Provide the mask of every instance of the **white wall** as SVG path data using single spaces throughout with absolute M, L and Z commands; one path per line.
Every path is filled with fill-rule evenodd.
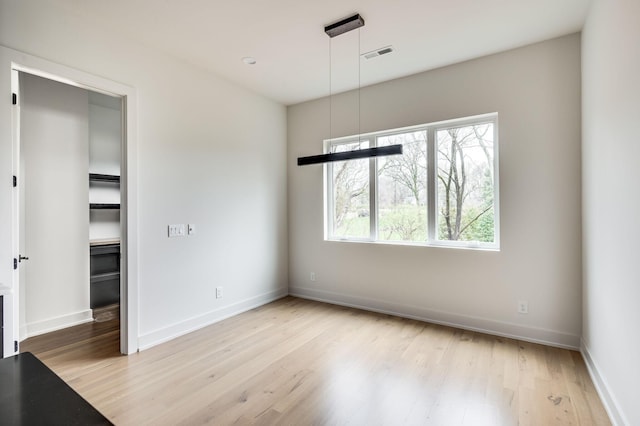
M 86 25 L 83 18 L 48 2 L 0 0 L 0 44 L 135 87 L 137 92 L 139 244 L 139 344 L 143 348 L 287 293 L 286 111 L 283 106 L 234 85 L 208 72 L 180 62 L 118 36 L 112 29 Z M 4 207 L 11 199 L 9 186 L 0 188 L 0 222 L 3 235 L 10 235 L 10 209 Z M 189 237 L 167 239 L 167 224 L 196 223 L 197 234 Z M 10 178 L 10 155 L 0 161 L 0 176 Z M 0 283 L 11 281 L 10 264 L 3 262 L 0 271 Z M 224 286 L 224 299 L 215 299 L 215 286 Z M 3 236 L 1 254 L 12 252 Z M 2 153 L 11 153 L 10 149 L 3 145 Z
M 92 319 L 89 303 L 89 239 L 88 182 L 87 177 L 89 160 L 88 137 L 88 91 L 23 73 L 20 80 L 21 136 L 21 158 L 20 187 L 22 204 L 21 253 L 30 258 L 21 265 L 20 299 L 22 311 L 20 327 L 21 339 L 45 332 L 78 324 Z
M 121 115 L 120 101 L 94 92 L 89 94 L 89 172 L 93 173 L 115 175 L 120 176 L 121 149 L 122 138 Z M 102 240 L 112 240 L 120 238 L 120 210 L 90 210 L 90 218 L 89 237 L 91 241 Z M 120 203 L 120 185 L 112 183 L 98 182 L 90 182 L 89 191 L 89 198 L 91 203 Z M 115 104 L 110 99 L 116 100 Z
M 583 297 L 583 351 L 612 418 L 617 424 L 640 425 L 637 385 L 640 381 L 640 341 L 638 337 L 640 289 L 640 276 L 638 272 L 638 242 L 640 238 L 640 199 L 638 187 L 640 180 L 640 48 L 640 3 L 635 0 L 594 0 L 583 32 L 583 149 L 583 256 L 584 274 Z
M 297 295 L 380 310 L 571 347 L 578 347 L 581 330 L 580 99 L 580 36 L 572 35 L 362 89 L 361 94 L 362 133 L 498 111 L 499 115 L 501 248 L 500 252 L 458 249 L 323 241 L 323 172 L 320 166 L 296 167 L 296 157 L 321 153 L 323 139 L 330 137 L 327 98 L 288 107 L 289 226 L 290 292 Z M 356 92 L 334 96 L 331 137 L 358 133 Z M 516 310 L 517 300 L 529 300 L 529 315 L 519 315 Z M 316 282 L 309 282 L 310 271 L 316 272 Z

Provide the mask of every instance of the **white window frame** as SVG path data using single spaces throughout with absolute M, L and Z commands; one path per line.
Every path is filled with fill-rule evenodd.
M 354 242 L 382 244 L 443 247 L 488 250 L 500 250 L 499 180 L 499 148 L 498 113 L 488 113 L 474 116 L 369 133 L 358 135 L 328 139 L 323 141 L 324 153 L 330 153 L 333 146 L 350 143 L 356 143 L 367 140 L 370 147 L 376 147 L 378 143 L 378 138 L 416 131 L 425 131 L 427 136 L 427 239 L 423 241 L 391 241 L 378 239 L 378 187 L 377 158 L 373 157 L 369 159 L 369 187 L 370 233 L 369 237 L 358 238 L 354 237 L 336 237 L 332 236 L 333 224 L 333 163 L 324 163 L 324 237 L 326 241 Z M 437 239 L 438 194 L 437 185 L 437 157 L 436 132 L 440 130 L 488 123 L 492 123 L 494 127 L 493 149 L 494 199 L 494 242 L 460 241 L 441 240 Z

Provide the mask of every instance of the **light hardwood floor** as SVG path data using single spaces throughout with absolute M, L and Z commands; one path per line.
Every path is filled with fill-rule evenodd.
M 118 355 L 118 330 L 85 334 L 83 338 L 60 340 L 59 344 L 50 341 L 44 346 L 33 340 L 21 348 L 33 352 L 116 425 L 232 424 L 327 425 L 341 424 L 360 425 L 609 425 L 609 421 L 579 353 L 540 345 L 294 298 L 287 297 L 134 355 Z

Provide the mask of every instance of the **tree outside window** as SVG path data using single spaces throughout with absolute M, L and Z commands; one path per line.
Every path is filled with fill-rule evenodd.
M 493 166 L 494 162 L 493 123 L 482 124 L 445 129 L 436 131 L 438 166 L 438 229 L 437 238 L 442 240 L 494 242 L 494 189 Z
M 331 152 L 342 152 L 374 146 L 379 147 L 400 144 L 404 147 L 401 155 L 352 160 L 327 164 L 329 180 L 327 188 L 329 222 L 328 239 L 378 241 L 382 242 L 498 248 L 497 219 L 497 156 L 497 114 L 488 114 L 483 116 L 380 132 L 366 135 L 366 140 L 345 139 L 329 141 L 327 146 Z

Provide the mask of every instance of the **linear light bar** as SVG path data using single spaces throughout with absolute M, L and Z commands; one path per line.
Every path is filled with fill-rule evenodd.
M 344 19 L 331 25 L 325 26 L 324 30 L 327 35 L 332 38 L 339 35 L 364 26 L 365 22 L 363 18 L 358 14 L 349 17 Z
M 301 157 L 297 159 L 298 166 L 310 165 L 315 164 L 320 164 L 330 162 L 358 159 L 374 157 L 395 155 L 403 153 L 403 146 L 399 144 L 388 146 L 364 149 L 355 150 L 343 152 Z

